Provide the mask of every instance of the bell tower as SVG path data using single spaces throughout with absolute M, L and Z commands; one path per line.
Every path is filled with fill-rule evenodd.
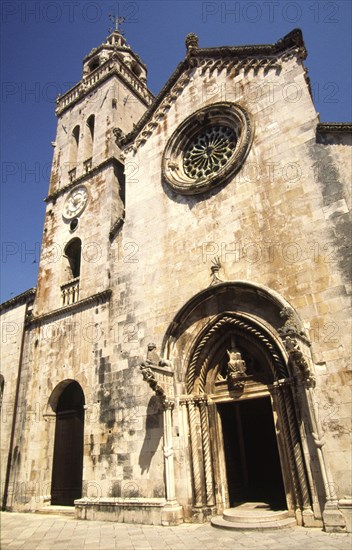
M 83 60 L 83 72 L 81 80 L 57 100 L 56 114 L 58 119 L 56 138 L 53 144 L 54 152 L 47 205 L 34 315 L 42 315 L 69 305 L 103 291 L 109 287 L 111 253 L 110 246 L 124 220 L 125 197 L 123 160 L 118 140 L 133 129 L 133 125 L 139 120 L 153 99 L 146 85 L 146 66 L 127 44 L 121 32 L 115 29 L 99 47 L 93 49 Z

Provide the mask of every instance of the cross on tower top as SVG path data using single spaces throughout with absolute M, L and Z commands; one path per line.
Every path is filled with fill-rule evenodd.
M 114 24 L 115 28 L 113 28 L 109 29 L 109 33 L 110 32 L 116 31 L 120 33 L 118 34 L 124 35 L 124 31 L 121 29 L 120 28 L 125 21 L 125 17 L 120 16 L 116 16 L 112 14 L 109 14 L 109 18 L 112 23 Z

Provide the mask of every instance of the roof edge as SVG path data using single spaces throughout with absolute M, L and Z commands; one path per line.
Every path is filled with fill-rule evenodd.
M 169 91 L 176 82 L 180 76 L 186 69 L 194 66 L 193 60 L 197 58 L 203 58 L 208 56 L 219 57 L 226 55 L 232 55 L 235 57 L 240 57 L 269 55 L 277 55 L 293 48 L 301 48 L 303 58 L 306 58 L 307 54 L 301 29 L 296 28 L 279 40 L 274 44 L 250 45 L 234 46 L 225 46 L 206 48 L 191 48 L 186 55 L 183 61 L 180 62 L 165 84 L 157 95 L 152 103 L 130 133 L 125 136 L 122 142 L 123 147 L 131 144 L 159 106 Z
M 317 133 L 352 133 L 352 122 L 326 122 L 322 123 L 318 123 L 316 129 Z
M 30 301 L 34 301 L 34 299 L 36 292 L 36 288 L 30 288 L 22 293 L 0 304 L 0 311 L 11 308 L 15 306 L 30 302 Z

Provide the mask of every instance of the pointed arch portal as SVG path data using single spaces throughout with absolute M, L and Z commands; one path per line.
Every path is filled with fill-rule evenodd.
M 84 420 L 84 405 L 85 403 L 84 394 L 80 384 L 73 380 L 65 380 L 54 389 L 49 402 L 56 415 L 54 450 L 52 471 L 51 494 L 51 504 L 56 505 L 73 506 L 74 500 L 82 497 L 83 450 Z
M 322 525 L 324 506 L 333 501 L 329 493 L 328 472 L 323 450 L 316 442 L 316 434 L 321 433 L 315 409 L 313 365 L 310 354 L 310 344 L 298 315 L 280 295 L 265 287 L 243 281 L 220 283 L 197 294 L 178 312 L 165 335 L 162 348 L 162 355 L 172 360 L 179 380 L 183 381 L 184 393 L 178 400 L 188 428 L 192 490 L 192 504 L 189 513 L 200 518 L 222 512 L 225 508 L 244 501 L 266 502 L 273 507 L 286 508 L 299 524 L 309 526 Z
M 312 509 L 312 503 L 300 434 L 295 402 L 291 387 L 291 375 L 282 350 L 271 334 L 255 318 L 230 311 L 219 315 L 201 331 L 193 347 L 188 365 L 186 381 L 187 392 L 192 398 L 187 401 L 190 423 L 195 423 L 203 441 L 209 440 L 206 460 L 193 444 L 192 456 L 193 478 L 197 488 L 196 505 L 221 503 L 224 508 L 246 501 L 265 502 L 274 507 L 287 507 L 293 512 L 297 509 L 302 511 Z M 203 490 L 202 479 L 203 469 L 208 482 Z M 242 373 L 236 368 L 236 361 L 244 369 Z M 231 354 L 235 359 L 230 370 Z M 204 468 L 207 464 L 208 473 Z

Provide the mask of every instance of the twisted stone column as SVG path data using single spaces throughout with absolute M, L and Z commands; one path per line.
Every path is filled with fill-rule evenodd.
M 296 422 L 296 415 L 293 406 L 290 388 L 284 387 L 283 390 L 285 403 L 287 414 L 289 427 L 297 471 L 301 492 L 303 508 L 306 509 L 311 509 L 311 503 L 308 484 L 300 442 L 300 439 Z
M 287 451 L 289 463 L 291 471 L 291 477 L 293 485 L 295 505 L 301 507 L 302 507 L 302 498 L 300 488 L 298 483 L 298 479 L 296 466 L 293 448 L 289 426 L 289 423 L 284 398 L 282 385 L 275 385 L 275 391 L 278 398 L 280 410 L 280 421 L 283 429 L 284 439 L 286 443 L 285 447 Z
M 173 453 L 172 432 L 172 411 L 174 407 L 174 401 L 169 399 L 163 399 L 164 439 L 164 448 L 163 446 L 164 454 L 165 471 L 166 491 L 166 497 L 168 504 L 176 502 L 174 472 Z
M 194 398 L 187 399 L 187 404 L 189 416 L 189 420 L 191 443 L 192 463 L 195 505 L 199 507 L 202 506 L 202 485 L 200 464 L 199 457 L 197 439 L 197 410 L 196 410 Z
M 208 418 L 207 403 L 207 397 L 205 396 L 198 400 L 200 411 L 201 426 L 204 468 L 206 491 L 206 497 L 207 505 L 212 506 L 214 505 L 214 492 L 213 481 L 212 464 L 210 447 L 209 430 Z

